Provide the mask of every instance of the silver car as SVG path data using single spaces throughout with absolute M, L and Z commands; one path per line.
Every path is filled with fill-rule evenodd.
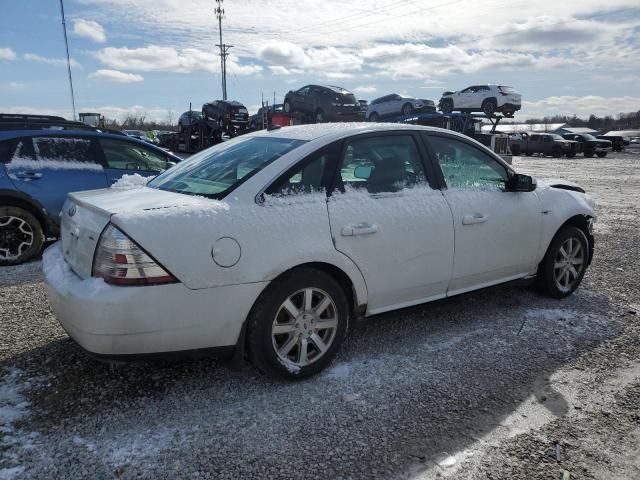
M 402 96 L 398 94 L 391 94 L 376 99 L 369 103 L 366 115 L 366 120 L 374 122 L 387 117 L 406 115 L 411 115 L 417 112 L 434 112 L 436 109 L 435 104 L 432 100 L 419 99 L 412 97 Z

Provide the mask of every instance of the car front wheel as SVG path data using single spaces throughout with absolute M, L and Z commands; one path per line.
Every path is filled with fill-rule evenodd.
M 4 266 L 20 264 L 36 256 L 42 249 L 44 238 L 42 227 L 40 223 L 30 212 L 18 207 L 0 207 L 0 265 Z
M 374 112 L 372 113 L 371 113 L 368 120 L 371 122 L 377 122 L 379 119 L 378 113 Z
M 445 100 L 447 101 L 442 101 L 441 106 L 441 111 L 446 114 L 449 113 L 451 113 L 453 110 L 453 101 L 449 100 Z
M 412 105 L 410 103 L 406 103 L 403 107 L 401 112 L 402 112 L 403 115 L 410 115 L 412 114 L 414 110 Z
M 324 272 L 310 268 L 299 268 L 288 273 L 271 283 L 255 304 L 248 320 L 248 348 L 252 363 L 265 374 L 290 379 L 303 379 L 315 374 L 327 366 L 336 354 L 347 332 L 349 313 L 347 298 L 341 286 L 330 276 Z
M 606 157 L 607 153 L 608 152 L 598 152 L 597 155 L 599 158 L 603 158 Z
M 556 298 L 563 298 L 574 292 L 580 284 L 586 271 L 589 260 L 589 244 L 584 232 L 575 226 L 566 226 L 560 229 L 551 243 L 539 268 L 537 282 L 540 289 L 549 296 Z

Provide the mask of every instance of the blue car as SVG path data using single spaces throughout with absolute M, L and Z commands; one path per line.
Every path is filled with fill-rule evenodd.
M 179 157 L 145 142 L 114 132 L 104 131 L 75 122 L 69 122 L 57 117 L 31 117 L 0 114 L 0 265 L 12 265 L 22 263 L 39 254 L 45 239 L 59 236 L 59 215 L 68 192 L 106 188 L 113 184 L 125 174 L 137 174 L 150 177 L 155 176 L 180 161 Z

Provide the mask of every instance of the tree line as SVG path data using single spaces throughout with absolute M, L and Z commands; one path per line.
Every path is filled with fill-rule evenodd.
M 602 117 L 592 114 L 586 119 L 577 117 L 576 115 L 571 116 L 563 115 L 546 116 L 541 118 L 531 118 L 525 121 L 526 124 L 536 124 L 565 123 L 572 127 L 587 127 L 596 130 L 606 131 L 617 130 L 631 130 L 640 129 L 640 111 L 627 113 L 620 113 L 615 117 L 608 115 Z

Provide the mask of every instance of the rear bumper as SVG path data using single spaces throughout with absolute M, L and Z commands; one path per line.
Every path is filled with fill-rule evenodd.
M 235 346 L 237 342 L 244 322 L 255 300 L 267 282 L 192 290 L 180 283 L 145 287 L 122 287 L 106 284 L 103 280 L 94 277 L 83 279 L 72 272 L 63 258 L 58 242 L 44 252 L 43 266 L 50 304 L 61 326 L 82 348 L 95 355 L 102 356 L 134 356 Z
M 519 111 L 521 108 L 521 104 L 506 103 L 498 107 L 499 112 L 500 111 L 507 112 L 512 112 Z

